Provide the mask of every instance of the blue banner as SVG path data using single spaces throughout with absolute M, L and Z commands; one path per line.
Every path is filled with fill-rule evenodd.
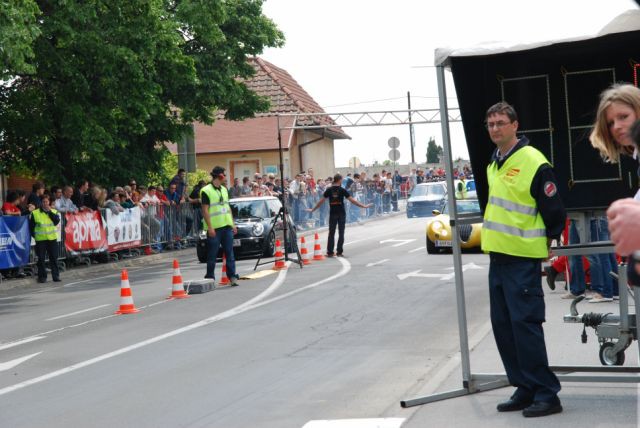
M 29 264 L 29 257 L 31 237 L 30 235 L 28 217 L 26 216 L 2 216 L 0 219 L 0 269 L 13 268 Z

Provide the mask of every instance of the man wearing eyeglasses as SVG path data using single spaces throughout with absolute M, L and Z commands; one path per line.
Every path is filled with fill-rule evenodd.
M 490 138 L 497 147 L 487 168 L 487 179 L 489 187 L 489 198 L 485 209 L 481 240 L 483 252 L 490 254 L 489 288 L 490 294 L 490 313 L 495 340 L 510 383 L 517 388 L 511 399 L 496 406 L 499 412 L 522 410 L 525 417 L 539 417 L 561 412 L 562 406 L 557 395 L 560 390 L 560 383 L 549 367 L 542 324 L 545 320 L 545 306 L 541 281 L 541 261 L 549 257 L 549 245 L 553 239 L 558 239 L 565 225 L 566 213 L 558 192 L 558 187 L 551 165 L 541 152 L 529 145 L 527 137 L 517 137 L 518 119 L 514 107 L 502 101 L 487 110 L 486 125 Z

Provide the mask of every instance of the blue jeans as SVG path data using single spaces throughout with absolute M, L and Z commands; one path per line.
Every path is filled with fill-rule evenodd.
M 585 256 L 590 264 L 591 289 L 605 297 L 610 299 L 614 295 L 618 295 L 618 285 L 616 280 L 609 275 L 609 272 L 617 272 L 617 263 L 614 254 L 597 254 Z M 572 256 L 568 258 L 571 277 L 570 284 L 570 290 L 572 294 L 577 295 L 583 294 L 586 288 L 585 277 L 581 256 Z M 592 242 L 609 240 L 608 221 L 603 217 L 599 217 L 590 219 L 590 229 Z M 569 232 L 569 244 L 575 244 L 580 242 L 575 222 L 572 219 Z
M 233 249 L 233 232 L 232 228 L 227 226 L 222 228 L 216 229 L 216 237 L 207 237 L 208 250 L 207 261 L 207 266 L 205 278 L 215 279 L 215 268 L 218 252 L 221 245 L 226 258 L 227 277 L 230 278 L 238 277 L 235 271 L 235 261 Z

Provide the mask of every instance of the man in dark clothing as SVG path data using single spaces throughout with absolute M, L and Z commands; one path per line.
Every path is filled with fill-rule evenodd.
M 349 192 L 342 187 L 342 175 L 336 174 L 333 178 L 332 186 L 326 189 L 323 196 L 318 202 L 315 207 L 306 211 L 312 212 L 322 206 L 325 200 L 328 199 L 330 208 L 329 229 L 327 248 L 327 257 L 334 257 L 334 236 L 337 225 L 339 235 L 337 245 L 337 256 L 341 257 L 343 254 L 344 234 L 346 218 L 346 214 L 344 206 L 344 199 L 348 200 L 353 204 L 362 208 L 369 208 L 373 204 L 363 205 L 351 196 Z
M 80 180 L 77 184 L 72 195 L 71 199 L 74 205 L 79 209 L 81 209 L 87 205 L 85 200 L 87 192 L 89 188 L 88 180 Z
M 178 200 L 179 200 L 185 197 L 185 191 L 187 187 L 186 176 L 186 171 L 182 168 L 180 168 L 177 173 L 172 179 L 169 187 L 174 184 L 176 187 L 176 192 L 178 196 Z
M 549 367 L 542 324 L 545 320 L 544 294 L 541 285 L 541 261 L 549 257 L 549 246 L 552 240 L 559 238 L 565 225 L 566 213 L 557 190 L 558 186 L 551 166 L 543 154 L 529 145 L 526 137 L 517 137 L 518 119 L 515 110 L 507 103 L 501 102 L 488 109 L 486 116 L 486 126 L 491 139 L 497 147 L 487 168 L 489 199 L 485 210 L 481 241 L 483 251 L 490 254 L 489 287 L 491 320 L 495 339 L 510 384 L 517 388 L 511 399 L 497 405 L 498 412 L 522 411 L 524 417 L 539 417 L 561 412 L 562 406 L 557 395 L 561 388 L 558 379 Z
M 37 256 L 37 265 L 38 283 L 46 283 L 47 273 L 45 266 L 45 257 L 48 255 L 53 281 L 60 282 L 58 263 L 57 265 L 58 255 L 57 230 L 56 227 L 60 221 L 60 216 L 56 210 L 51 207 L 49 194 L 43 194 L 41 198 L 41 207 L 32 212 L 30 218 L 30 229 L 32 237 L 35 239 L 35 248 Z
M 32 186 L 32 192 L 28 195 L 27 205 L 32 205 L 36 209 L 41 208 L 41 198 L 45 192 L 45 187 L 43 181 L 36 181 Z

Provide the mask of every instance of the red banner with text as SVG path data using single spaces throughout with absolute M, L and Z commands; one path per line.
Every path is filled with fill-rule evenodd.
M 107 237 L 102 218 L 99 211 L 84 211 L 76 213 L 66 213 L 65 242 L 65 246 L 69 254 L 81 254 L 105 252 L 108 248 L 107 241 Z

